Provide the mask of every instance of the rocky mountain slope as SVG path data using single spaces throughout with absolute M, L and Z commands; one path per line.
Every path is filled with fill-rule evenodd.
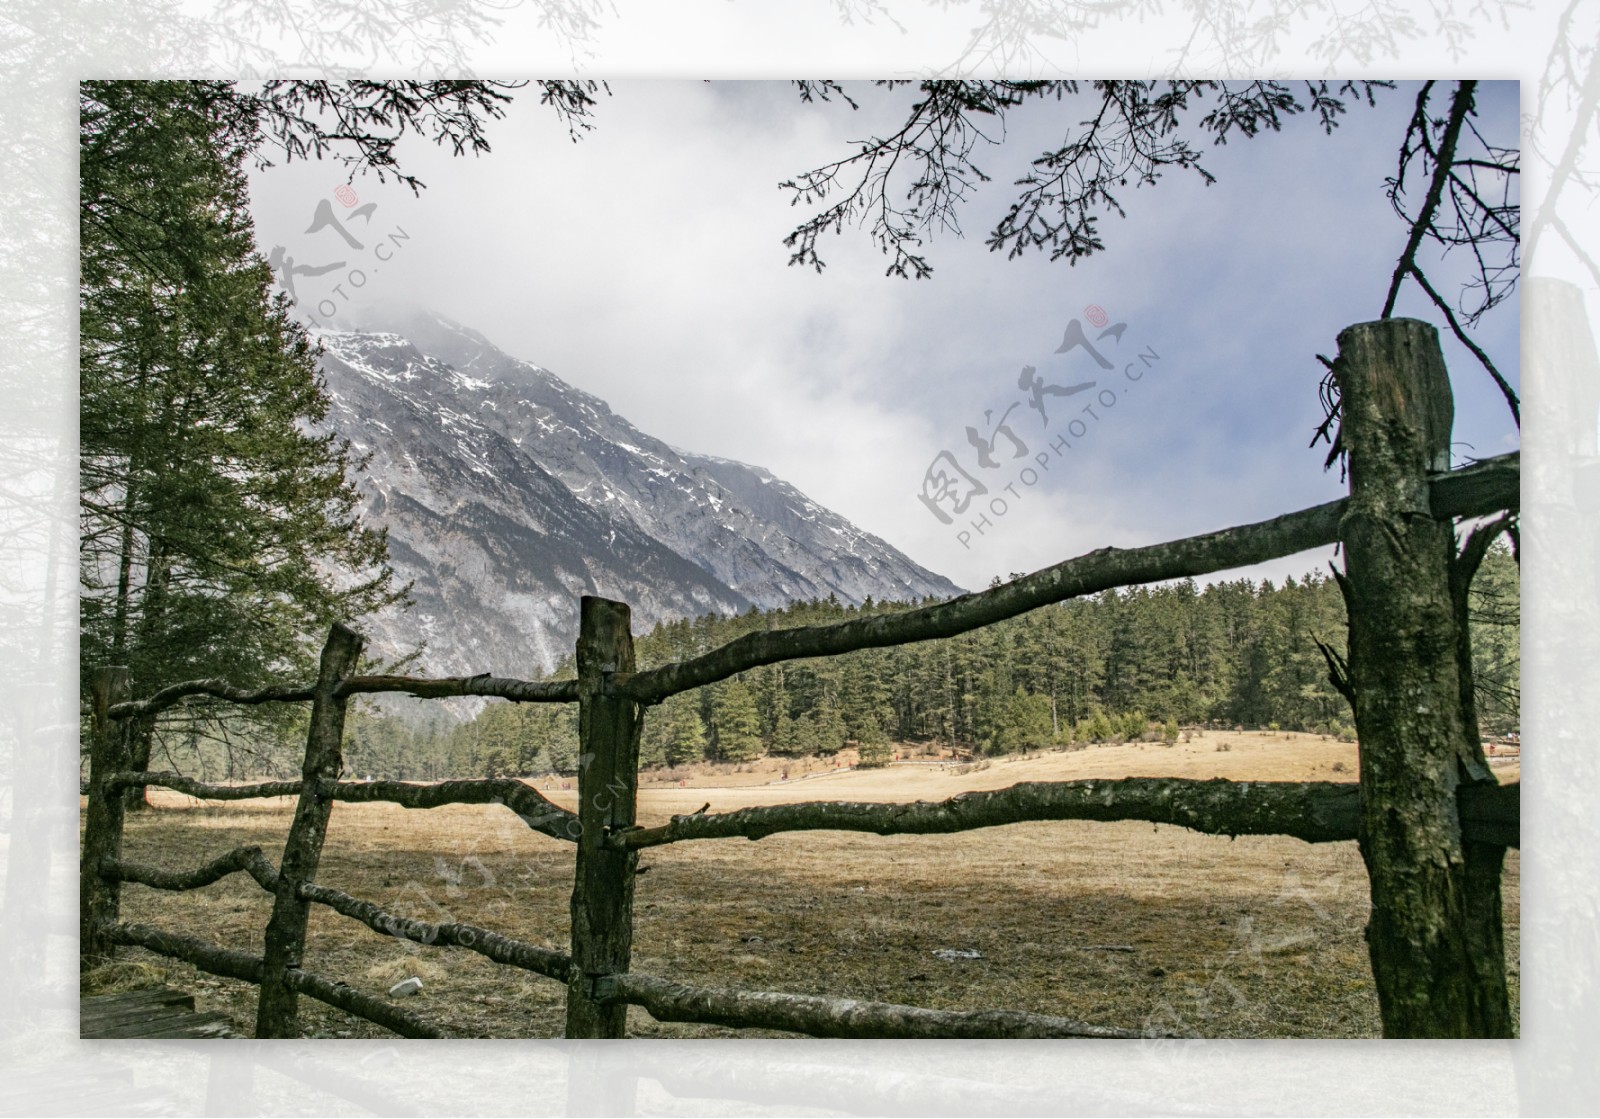
M 402 579 L 414 581 L 415 608 L 368 625 L 376 649 L 392 654 L 427 642 L 422 667 L 430 673 L 485 672 L 524 676 L 559 663 L 575 641 L 579 595 L 598 594 L 630 602 L 637 633 L 664 619 L 769 606 L 833 594 L 843 601 L 946 597 L 962 591 L 759 467 L 676 450 L 614 414 L 605 402 L 497 349 L 485 337 L 432 313 L 369 314 L 360 330 L 322 332 L 323 370 L 333 402 L 329 423 L 371 459 L 359 482 L 369 522 L 388 528 L 392 559 Z

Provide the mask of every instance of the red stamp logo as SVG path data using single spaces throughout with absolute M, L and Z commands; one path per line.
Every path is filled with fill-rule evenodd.
M 342 184 L 335 190 L 335 196 L 342 205 L 348 208 L 354 206 L 358 201 L 358 196 L 349 184 Z
M 1104 327 L 1109 322 L 1109 317 L 1103 308 L 1098 305 L 1089 305 L 1084 312 L 1085 316 L 1094 327 L 1099 328 Z

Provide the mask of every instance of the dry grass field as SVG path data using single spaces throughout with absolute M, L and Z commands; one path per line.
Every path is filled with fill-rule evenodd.
M 1217 838 L 1150 824 L 1050 822 L 935 836 L 880 837 L 832 831 L 683 843 L 643 851 L 636 897 L 634 971 L 701 984 L 845 996 L 951 1009 L 1018 1008 L 1122 1027 L 1156 1026 L 1210 1037 L 1373 1037 L 1380 1028 L 1362 934 L 1368 907 L 1364 870 L 1354 843 L 1315 845 L 1278 837 Z M 543 945 L 566 948 L 573 848 L 532 832 L 504 808 L 461 806 L 419 812 L 392 805 L 335 805 L 319 880 L 409 917 L 470 922 Z M 916 800 L 1034 780 L 1160 776 L 1277 780 L 1355 780 L 1356 748 L 1313 735 L 1208 733 L 1169 747 L 1153 742 L 1046 753 L 970 767 L 911 764 L 859 772 L 773 761 L 735 771 L 704 767 L 646 779 L 640 799 L 641 824 L 662 823 L 673 813 L 800 800 Z M 313 907 L 306 968 L 376 994 L 411 974 L 425 985 L 406 1005 L 461 1036 L 554 1037 L 562 1033 L 562 987 L 461 950 L 420 947 L 379 935 L 322 907 Z M 238 844 L 260 844 L 276 862 L 293 808 L 289 800 L 206 804 L 160 790 L 160 811 L 129 817 L 123 857 L 174 869 L 192 868 Z M 270 899 L 242 874 L 180 895 L 125 885 L 122 915 L 259 954 Z M 200 1009 L 226 1009 L 245 1035 L 253 1028 L 255 989 L 135 950 L 126 956 L 160 965 L 169 983 L 197 993 Z M 302 997 L 301 1023 L 308 1036 L 389 1037 L 379 1028 Z M 1512 851 L 1504 874 L 1508 965 L 1515 991 L 1519 945 L 1519 861 Z M 658 1023 L 635 1007 L 629 1032 L 642 1037 L 733 1036 L 735 1031 Z M 553 800 L 573 808 L 575 791 L 541 780 Z M 1515 766 L 1496 769 L 1504 782 L 1518 779 Z M 942 948 L 979 955 L 942 959 Z

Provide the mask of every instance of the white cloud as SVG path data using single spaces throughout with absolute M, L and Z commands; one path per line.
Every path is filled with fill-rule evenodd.
M 1382 94 L 1377 110 L 1355 105 L 1331 138 L 1303 118 L 1276 134 L 1205 151 L 1217 185 L 1174 171 L 1156 186 L 1122 191 L 1128 217 L 1102 220 L 1106 251 L 1074 269 L 1036 255 L 1011 262 L 985 248 L 982 237 L 1009 199 L 1008 183 L 1087 112 L 1082 102 L 1036 107 L 1012 121 L 1007 145 L 978 156 L 992 179 L 963 218 L 967 239 L 939 236 L 928 245 L 936 277 L 916 283 L 884 278 L 885 263 L 859 229 L 824 238 L 825 274 L 787 267 L 782 237 L 810 210 L 790 205 L 778 182 L 851 150 L 850 142 L 889 126 L 913 92 L 864 97 L 861 114 L 840 105 L 803 106 L 785 83 L 618 82 L 598 107 L 596 130 L 573 145 L 552 114 L 526 95 L 490 131 L 492 155 L 461 160 L 416 143 L 401 156 L 430 185 L 420 198 L 358 178 L 361 199 L 379 202 L 372 227 L 402 226 L 410 236 L 364 291 L 432 306 L 606 401 L 640 427 L 682 448 L 759 463 L 932 568 L 972 587 L 1108 543 L 1150 542 L 1268 516 L 1336 496 L 1340 485 L 1306 444 L 1318 418 L 1316 353 L 1332 354 L 1338 329 L 1377 316 L 1403 230 L 1381 193 L 1414 95 L 1409 88 Z M 963 429 L 1019 399 L 1016 374 L 1024 363 L 1049 372 L 1063 327 L 1091 301 L 1131 324 L 1127 339 L 1159 350 L 1162 364 L 1082 441 L 1072 465 L 1037 486 L 984 538 L 963 543 L 916 500 L 924 469 L 942 449 L 969 455 Z M 256 211 L 264 245 L 287 244 L 306 262 L 339 248 L 331 232 L 304 233 L 315 205 L 341 178 L 329 164 L 300 164 L 255 176 Z M 1497 450 L 1508 425 L 1482 372 L 1461 368 L 1458 437 Z M 1484 331 L 1509 373 L 1517 367 L 1515 309 Z M 1514 97 L 1485 97 L 1491 125 L 1514 120 Z M 1013 415 L 1030 443 L 1050 435 L 1024 407 Z

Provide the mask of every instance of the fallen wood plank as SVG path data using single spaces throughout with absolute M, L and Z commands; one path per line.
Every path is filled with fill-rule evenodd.
M 169 986 L 110 995 L 86 997 L 80 1000 L 80 1037 L 87 1039 L 188 1038 L 235 1037 L 228 1014 L 216 1011 L 196 1012 L 193 995 Z
M 130 1025 L 118 1031 L 104 1035 L 109 1039 L 151 1038 L 155 1039 L 192 1038 L 231 1038 L 240 1036 L 232 1029 L 232 1022 L 228 1015 L 218 1012 L 210 1012 L 203 1014 L 193 1014 L 136 1025 Z

